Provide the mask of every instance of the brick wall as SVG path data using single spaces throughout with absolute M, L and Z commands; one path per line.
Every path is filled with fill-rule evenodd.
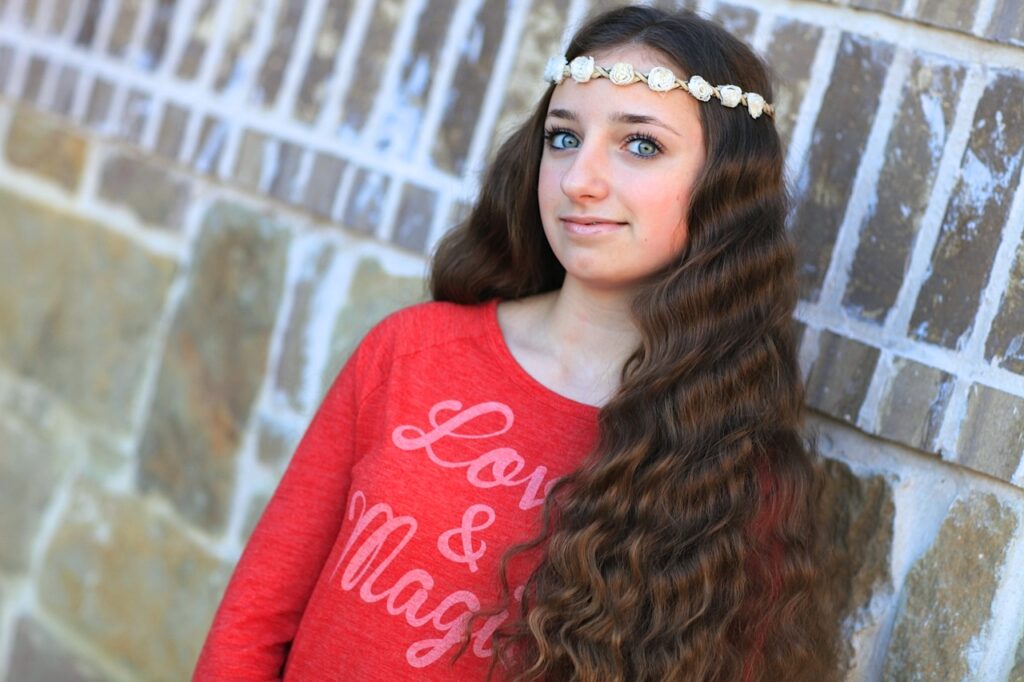
M 222 0 L 0 0 L 0 597 L 0 679 L 181 679 L 187 677 L 230 570 L 327 384 L 365 330 L 392 309 L 423 299 L 426 255 L 476 194 L 480 169 L 495 145 L 543 90 L 542 65 L 591 6 L 581 0 Z M 1024 680 L 1024 190 L 1024 0 L 709 1 L 690 3 L 748 41 L 773 64 L 778 82 L 777 104 L 795 202 L 791 225 L 800 249 L 802 364 L 807 378 L 810 430 L 829 459 L 831 482 L 823 512 L 841 548 L 847 679 Z

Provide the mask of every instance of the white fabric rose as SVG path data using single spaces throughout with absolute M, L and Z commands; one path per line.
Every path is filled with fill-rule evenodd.
M 740 104 L 743 93 L 742 89 L 740 87 L 733 85 L 724 85 L 718 87 L 720 98 L 723 105 L 730 108 L 734 108 Z
M 751 116 L 756 119 L 762 115 L 766 103 L 763 97 L 756 93 L 748 93 L 746 95 L 748 109 Z
M 552 82 L 559 85 L 564 79 L 564 71 L 567 61 L 562 56 L 556 56 L 549 59 L 546 66 L 544 74 L 544 79 L 548 82 Z
M 569 66 L 572 78 L 579 83 L 584 83 L 589 81 L 593 75 L 595 63 L 593 57 L 585 56 L 578 56 L 572 60 Z
M 662 92 L 670 90 L 675 86 L 676 79 L 674 74 L 669 68 L 657 66 L 651 69 L 647 76 L 648 85 L 651 90 Z
M 624 62 L 619 62 L 614 64 L 609 72 L 609 78 L 615 85 L 625 85 L 633 82 L 635 74 L 632 65 Z
M 706 102 L 710 100 L 714 92 L 714 88 L 704 79 L 700 76 L 694 75 L 689 80 L 687 85 L 691 94 L 700 101 Z

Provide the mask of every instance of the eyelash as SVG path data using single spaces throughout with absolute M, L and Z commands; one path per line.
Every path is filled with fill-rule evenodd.
M 634 133 L 627 138 L 627 142 L 640 141 L 648 142 L 654 146 L 657 153 L 648 155 L 638 154 L 632 151 L 628 152 L 639 159 L 653 159 L 664 151 L 664 147 L 658 139 L 648 134 Z M 559 134 L 567 134 L 576 137 L 576 135 L 573 131 L 563 128 L 557 128 L 545 129 L 544 139 L 550 149 L 558 151 L 564 151 L 564 149 L 552 146 L 552 139 Z

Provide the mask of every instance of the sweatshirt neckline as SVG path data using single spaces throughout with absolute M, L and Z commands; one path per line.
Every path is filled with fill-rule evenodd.
M 544 385 L 525 370 L 513 356 L 508 346 L 498 320 L 497 307 L 500 299 L 492 298 L 485 303 L 483 308 L 488 337 L 496 353 L 498 361 L 507 371 L 509 376 L 521 386 L 546 404 L 586 421 L 595 421 L 600 410 L 599 407 L 578 401 L 561 394 Z

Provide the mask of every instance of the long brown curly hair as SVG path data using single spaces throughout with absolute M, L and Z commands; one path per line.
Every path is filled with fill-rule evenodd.
M 676 260 L 645 281 L 632 302 L 632 313 L 643 340 L 622 367 L 620 388 L 598 415 L 599 435 L 594 449 L 578 470 L 560 480 L 546 497 L 539 536 L 508 549 L 502 560 L 500 601 L 469 620 L 461 655 L 477 620 L 510 608 L 514 614 L 493 633 L 492 676 L 500 665 L 513 680 L 654 681 L 827 680 L 834 676 L 836 624 L 828 596 L 816 506 L 822 483 L 821 463 L 800 434 L 803 393 L 791 317 L 796 301 L 794 250 L 784 225 L 788 202 L 780 140 L 771 120 L 711 102 L 700 107 L 707 159 L 688 206 L 688 242 Z M 526 122 L 502 144 L 484 176 L 481 195 L 467 219 L 441 239 L 432 262 L 430 283 L 433 299 L 471 304 L 494 298 L 513 299 L 558 289 L 565 274 L 544 236 L 536 193 L 550 87 Z M 712 83 L 732 83 L 771 99 L 771 85 L 765 65 L 748 47 L 715 24 L 690 12 L 628 6 L 601 13 L 581 28 L 570 42 L 567 59 L 626 45 L 643 45 L 658 52 L 685 74 L 698 73 Z M 543 553 L 515 608 L 506 568 L 512 556 L 534 549 Z

